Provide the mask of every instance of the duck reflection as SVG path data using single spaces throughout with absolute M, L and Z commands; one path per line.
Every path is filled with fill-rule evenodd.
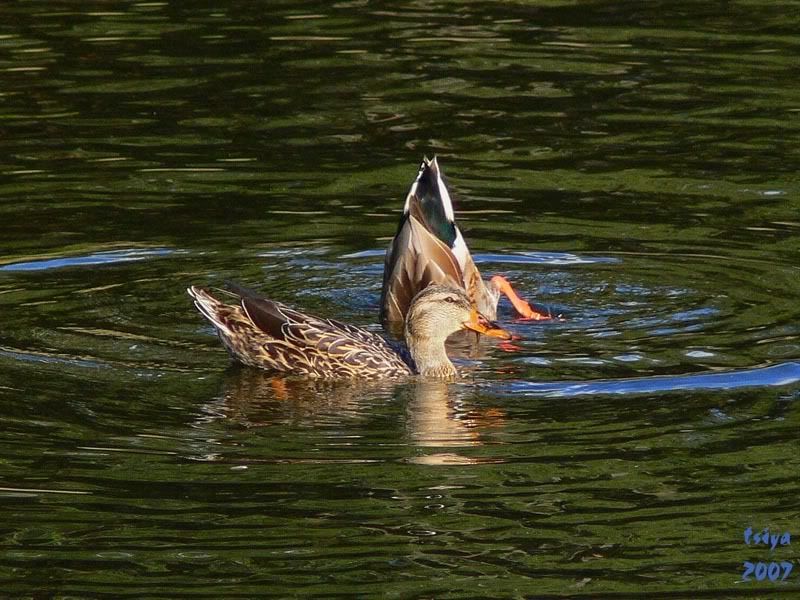
M 273 426 L 291 422 L 330 426 L 369 418 L 376 404 L 399 402 L 406 407 L 404 423 L 407 446 L 417 450 L 405 461 L 422 464 L 469 464 L 497 461 L 493 459 L 460 456 L 455 449 L 481 446 L 483 432 L 505 425 L 505 414 L 497 408 L 480 408 L 474 404 L 475 391 L 473 386 L 432 380 L 418 380 L 407 383 L 358 381 L 333 381 L 294 378 L 255 369 L 236 367 L 226 373 L 221 396 L 206 407 L 210 418 L 230 420 L 244 427 L 258 427 Z
M 235 365 L 226 372 L 221 398 L 217 401 L 216 413 L 247 427 L 259 427 L 275 425 L 289 421 L 306 422 L 312 425 L 322 422 L 330 423 L 332 419 L 342 421 L 355 419 L 365 415 L 366 408 L 361 399 L 368 396 L 376 399 L 390 395 L 392 387 L 376 382 L 298 378 Z
M 411 393 L 407 405 L 407 434 L 413 445 L 419 448 L 434 449 L 448 448 L 448 451 L 424 452 L 409 458 L 408 462 L 433 465 L 472 464 L 500 461 L 493 458 L 467 456 L 456 453 L 455 448 L 482 446 L 482 432 L 490 428 L 501 427 L 505 422 L 505 415 L 500 409 L 480 409 L 472 406 L 468 396 L 474 394 L 473 390 L 462 385 L 436 381 L 417 381 L 410 388 Z

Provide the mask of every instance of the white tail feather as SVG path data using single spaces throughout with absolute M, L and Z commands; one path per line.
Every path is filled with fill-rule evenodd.
M 450 196 L 446 186 L 441 176 L 441 171 L 438 165 L 437 159 L 435 156 L 431 163 L 431 165 L 435 168 L 437 176 L 437 185 L 439 189 L 439 192 L 447 219 L 453 223 L 455 221 L 454 212 Z
M 187 292 L 194 300 L 194 305 L 209 322 L 217 329 L 225 333 L 230 334 L 230 329 L 224 323 L 220 321 L 216 315 L 215 307 L 221 303 L 201 289 L 194 286 L 187 288 Z

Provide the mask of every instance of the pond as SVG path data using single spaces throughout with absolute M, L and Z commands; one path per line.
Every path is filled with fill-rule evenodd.
M 798 590 L 800 370 L 800 89 L 797 85 L 800 16 L 793 2 L 539 2 L 221 1 L 205 7 L 164 1 L 7 2 L 0 7 L 0 500 L 0 590 L 12 597 L 206 598 L 301 597 L 469 598 L 512 597 L 769 597 Z M 289 378 L 233 365 L 184 288 L 233 280 L 296 307 L 377 331 L 383 258 L 420 160 L 436 155 L 449 181 L 461 229 L 483 274 L 505 274 L 521 293 L 564 319 L 521 321 L 503 300 L 498 319 L 521 339 L 510 343 L 485 340 L 458 364 L 466 373 L 460 381 L 328 382 Z

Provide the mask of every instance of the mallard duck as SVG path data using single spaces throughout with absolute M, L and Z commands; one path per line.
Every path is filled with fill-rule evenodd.
M 445 350 L 445 340 L 451 334 L 463 329 L 469 329 L 486 335 L 508 339 L 512 336 L 478 313 L 463 290 L 439 285 L 431 285 L 416 295 L 410 304 L 404 328 L 405 346 L 392 342 L 373 332 L 337 321 L 312 316 L 234 285 L 233 291 L 216 290 L 232 297 L 236 304 L 225 303 L 216 298 L 208 288 L 193 286 L 187 290 L 197 308 L 216 329 L 222 342 L 236 360 L 250 366 L 308 376 L 329 378 L 422 376 L 448 379 L 456 376 L 456 371 Z
M 506 295 L 522 318 L 538 320 L 552 318 L 535 310 L 517 295 L 506 278 L 496 275 L 487 282 L 483 280 L 472 258 L 455 220 L 452 202 L 436 158 L 429 160 L 425 158 L 407 196 L 398 229 L 386 252 L 381 299 L 381 321 L 385 323 L 402 322 L 415 295 L 431 283 L 441 284 L 464 289 L 477 310 L 491 320 L 496 318 L 497 306 L 501 293 Z

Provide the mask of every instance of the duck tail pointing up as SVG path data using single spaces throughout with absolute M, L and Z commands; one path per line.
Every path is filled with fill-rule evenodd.
M 224 333 L 229 334 L 232 333 L 221 316 L 220 308 L 227 306 L 212 296 L 207 288 L 196 286 L 191 286 L 187 288 L 187 292 L 194 300 L 194 304 L 204 317 L 210 321 L 214 327 Z
M 458 235 L 452 202 L 437 161 L 435 157 L 431 160 L 424 158 L 420 166 L 417 177 L 410 189 L 406 198 L 403 217 L 401 221 L 401 227 L 411 214 L 419 221 L 432 233 L 451 248 L 455 245 Z

